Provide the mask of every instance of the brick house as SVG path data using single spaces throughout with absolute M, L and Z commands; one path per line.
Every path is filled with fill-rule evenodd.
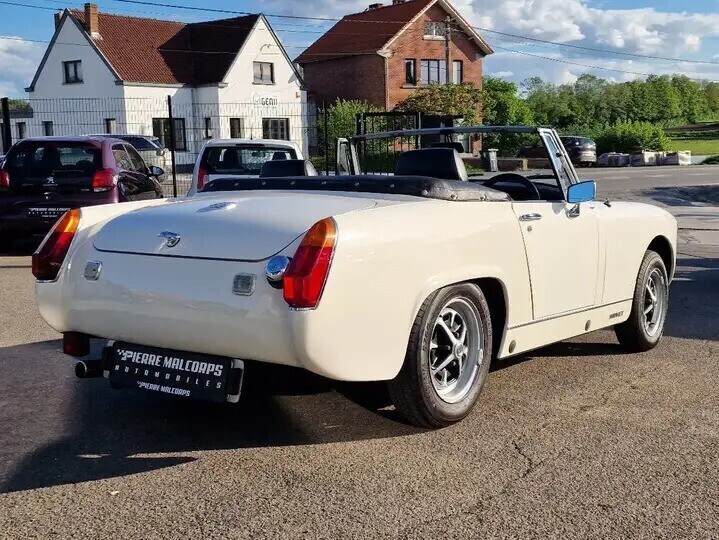
M 364 100 L 380 107 L 391 109 L 417 89 L 430 84 L 446 82 L 445 19 L 451 17 L 450 74 L 452 82 L 470 82 L 481 88 L 483 58 L 494 52 L 491 47 L 447 0 L 392 0 L 392 5 L 372 4 L 365 11 L 345 16 L 300 55 L 295 61 L 303 68 L 303 76 L 311 97 L 316 103 L 333 102 L 338 98 Z

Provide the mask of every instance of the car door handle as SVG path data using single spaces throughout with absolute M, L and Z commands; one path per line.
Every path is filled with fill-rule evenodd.
M 538 213 L 526 213 L 528 214 L 523 214 L 519 216 L 519 220 L 522 221 L 537 221 L 541 219 L 542 219 L 542 215 Z

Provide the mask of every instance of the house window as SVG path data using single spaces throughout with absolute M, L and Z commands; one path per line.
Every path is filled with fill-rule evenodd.
M 230 138 L 236 139 L 244 137 L 244 118 L 229 118 L 230 126 Z
M 26 123 L 24 122 L 18 122 L 16 125 L 17 131 L 18 140 L 26 138 L 27 134 Z
M 424 38 L 435 39 L 440 38 L 444 39 L 445 31 L 445 23 L 440 21 L 430 21 L 425 23 L 424 30 Z
M 446 60 L 421 60 L 421 80 L 423 85 L 446 83 Z
M 74 61 L 69 61 L 63 62 L 64 84 L 70 84 L 81 83 L 83 82 L 81 66 L 81 60 L 76 60 Z
M 265 62 L 253 62 L 253 70 L 254 78 L 253 82 L 256 84 L 274 84 L 274 68 L 273 63 Z
M 458 60 L 453 60 L 453 83 L 458 84 L 463 83 L 463 62 Z
M 104 120 L 105 126 L 105 133 L 108 134 L 115 134 L 117 130 L 116 127 L 116 119 L 114 118 L 107 118 Z
M 405 84 L 415 85 L 417 83 L 416 74 L 416 59 L 405 59 Z
M 44 136 L 53 136 L 54 134 L 54 126 L 52 121 L 43 121 L 43 132 Z
M 213 135 L 212 134 L 212 119 L 209 117 L 205 117 L 204 120 L 204 137 L 207 139 L 211 139 Z
M 167 148 L 171 148 L 170 126 L 169 118 L 153 118 L 152 122 L 153 126 L 153 135 L 159 139 L 163 147 Z M 174 118 L 175 144 L 175 150 L 180 151 L 186 151 L 187 149 L 185 129 L 185 118 Z
M 262 120 L 263 138 L 268 139 L 278 139 L 289 140 L 289 119 L 285 118 L 263 118 Z

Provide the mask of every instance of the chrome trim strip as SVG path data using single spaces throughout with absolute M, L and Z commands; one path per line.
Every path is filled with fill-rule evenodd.
M 528 322 L 512 326 L 507 328 L 507 331 L 512 330 L 555 319 L 561 318 L 567 316 L 590 311 L 619 304 L 628 301 L 632 301 L 632 298 L 595 306 L 590 306 L 576 309 L 545 317 Z

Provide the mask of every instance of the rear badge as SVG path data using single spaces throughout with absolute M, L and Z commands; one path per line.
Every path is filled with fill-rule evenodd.
M 236 295 L 248 296 L 252 294 L 254 290 L 255 286 L 255 275 L 251 274 L 238 274 L 234 276 L 232 292 Z
M 160 238 L 165 238 L 165 247 L 171 248 L 175 247 L 181 241 L 181 237 L 179 234 L 169 231 L 164 231 L 156 235 Z
M 204 213 L 219 210 L 225 209 L 230 210 L 236 208 L 237 204 L 233 202 L 219 202 L 200 209 L 195 212 L 200 213 Z
M 102 267 L 102 263 L 98 261 L 90 261 L 86 263 L 84 271 L 84 276 L 86 280 L 93 281 L 98 281 Z

